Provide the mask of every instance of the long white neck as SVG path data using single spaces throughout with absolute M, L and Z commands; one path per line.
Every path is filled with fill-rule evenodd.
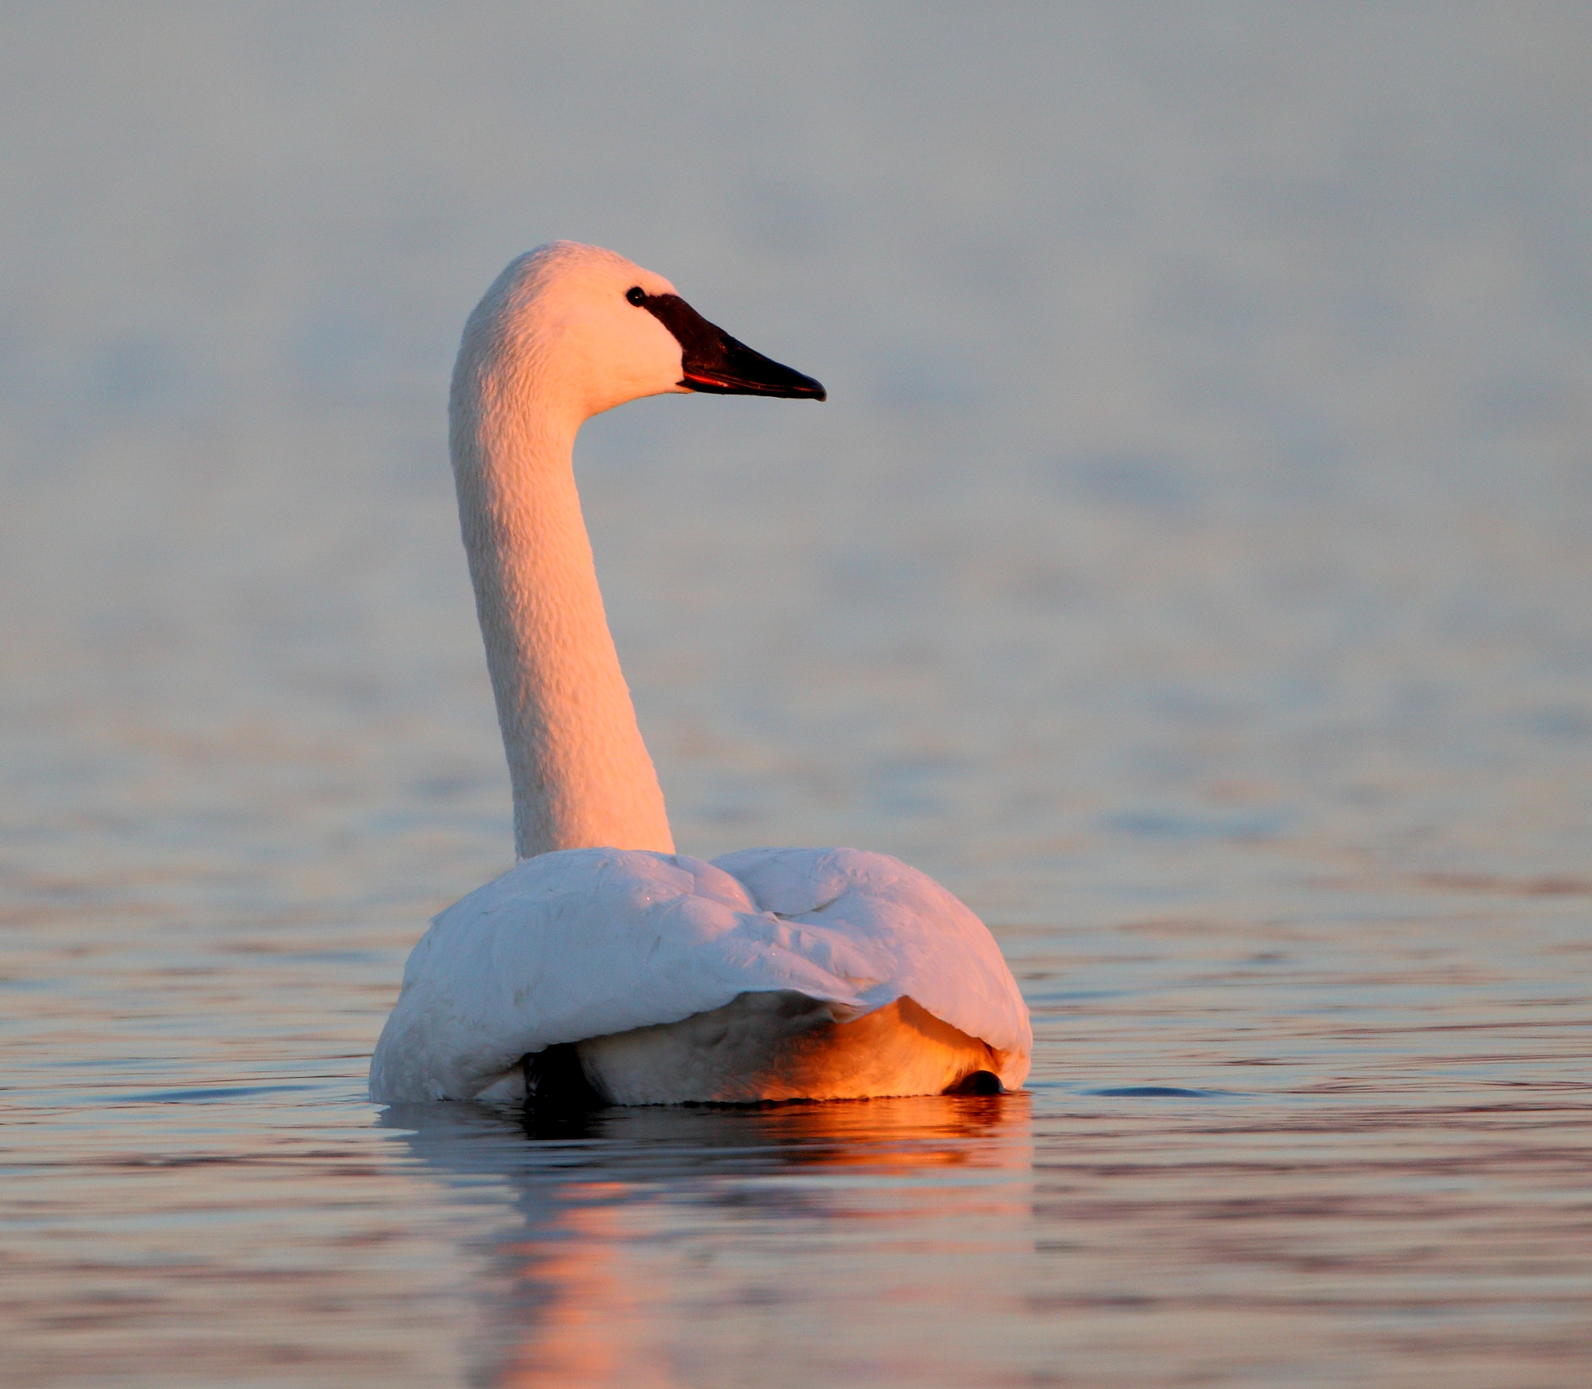
M 640 733 L 605 615 L 572 468 L 572 444 L 586 410 L 565 406 L 558 391 L 539 392 L 535 374 L 491 350 L 472 350 L 469 335 L 455 374 L 451 408 L 451 443 L 462 528 L 513 789 L 516 850 L 520 858 L 565 848 L 608 847 L 674 852 L 658 778 Z

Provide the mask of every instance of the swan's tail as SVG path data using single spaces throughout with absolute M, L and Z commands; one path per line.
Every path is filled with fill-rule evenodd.
M 842 1005 L 790 990 L 746 992 L 721 1007 L 669 1024 L 640 1028 L 556 1047 L 524 1059 L 527 1102 L 537 1107 L 577 1108 L 594 1104 L 753 1103 L 949 1093 L 1000 1094 L 999 1061 L 988 1045 L 949 1026 L 906 997 L 860 1016 Z

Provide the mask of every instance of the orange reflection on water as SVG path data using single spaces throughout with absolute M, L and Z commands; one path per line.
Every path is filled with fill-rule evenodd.
M 628 1234 L 622 1212 L 612 1202 L 621 1199 L 627 1188 L 620 1182 L 594 1182 L 571 1190 L 572 1203 L 556 1235 L 502 1245 L 496 1255 L 517 1264 L 516 1292 L 524 1297 L 510 1299 L 509 1306 L 540 1304 L 534 1332 L 518 1344 L 511 1344 L 495 1382 L 510 1386 L 546 1385 L 550 1380 L 593 1385 L 625 1383 L 645 1389 L 675 1385 L 678 1381 L 650 1354 L 637 1354 L 636 1338 L 651 1329 L 654 1291 L 629 1274 L 620 1248 Z
M 667 1386 L 703 1383 L 713 1367 L 681 1327 L 709 1318 L 714 1332 L 702 1345 L 739 1344 L 748 1355 L 776 1328 L 782 1343 L 808 1319 L 819 1360 L 826 1344 L 879 1342 L 867 1362 L 907 1375 L 924 1355 L 942 1361 L 947 1306 L 975 1314 L 989 1260 L 999 1260 L 1009 1278 L 1013 1256 L 1031 1253 L 1032 1188 L 1027 1095 L 775 1106 L 763 1109 L 646 1109 L 605 1111 L 584 1120 L 526 1127 L 524 1161 L 510 1168 L 496 1144 L 515 1218 L 475 1250 L 489 1267 L 479 1314 L 484 1383 Z M 416 1126 L 405 1140 L 436 1177 L 471 1190 L 481 1166 L 481 1113 L 468 1107 L 392 1111 L 389 1122 Z M 834 1282 L 817 1288 L 783 1279 L 782 1250 L 796 1236 L 832 1246 Z M 900 1334 L 915 1319 L 923 1322 L 919 1338 Z

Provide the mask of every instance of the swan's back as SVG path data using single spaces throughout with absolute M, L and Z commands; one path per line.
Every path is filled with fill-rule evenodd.
M 528 858 L 441 914 L 410 956 L 400 997 L 372 1059 L 372 1094 L 387 1102 L 518 1094 L 521 1059 L 561 1045 L 611 1039 L 583 1049 L 595 1076 L 611 1075 L 605 1097 L 631 1103 L 795 1097 L 794 1093 L 710 1093 L 716 1062 L 690 1067 L 678 1058 L 707 1048 L 747 1085 L 758 1069 L 746 1060 L 760 1047 L 813 1076 L 835 1060 L 815 1061 L 814 1046 L 851 1047 L 858 1066 L 888 1063 L 887 1048 L 905 1039 L 925 1068 L 946 1064 L 989 1070 L 1010 1088 L 1026 1077 L 1031 1040 L 1026 1007 L 988 929 L 954 896 L 917 870 L 885 855 L 846 849 L 766 849 L 738 852 L 711 863 L 681 855 L 589 848 Z M 888 1088 L 830 1089 L 829 1093 L 919 1093 L 932 1086 L 908 1072 Z M 639 1064 L 664 1077 L 617 1094 Z

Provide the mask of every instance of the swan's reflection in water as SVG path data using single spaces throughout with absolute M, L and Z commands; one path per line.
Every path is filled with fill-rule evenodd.
M 500 1203 L 503 1216 L 486 1235 L 472 1222 L 466 1254 L 488 1266 L 475 1286 L 486 1291 L 465 1354 L 477 1384 L 676 1385 L 780 1382 L 779 1357 L 799 1347 L 807 1378 L 828 1364 L 836 1376 L 955 1382 L 958 1362 L 974 1373 L 982 1337 L 998 1333 L 989 1302 L 1018 1287 L 1031 1249 L 1031 1150 L 1027 1095 L 989 1097 L 936 1097 L 743 1109 L 608 1109 L 577 1117 L 538 1119 L 476 1105 L 395 1106 L 381 1117 L 420 1162 L 468 1203 Z

